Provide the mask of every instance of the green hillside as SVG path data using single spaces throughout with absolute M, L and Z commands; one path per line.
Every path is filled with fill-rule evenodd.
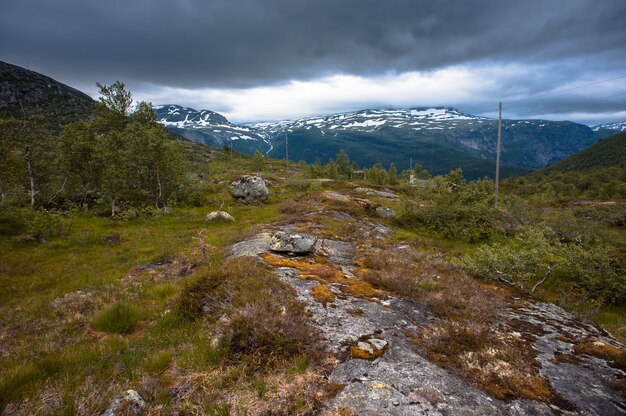
M 623 169 L 626 165 L 626 131 L 602 140 L 586 149 L 552 165 L 547 167 L 546 171 L 550 172 L 557 171 L 567 172 L 574 171 L 589 171 L 601 168 L 615 167 L 619 167 Z

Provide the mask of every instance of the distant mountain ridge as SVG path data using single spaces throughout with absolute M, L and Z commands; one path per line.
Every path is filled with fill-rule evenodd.
M 626 121 L 620 121 L 622 122 L 617 122 L 597 125 L 592 127 L 592 130 L 596 131 L 603 130 L 609 130 L 622 131 L 626 131 Z
M 205 114 L 217 114 L 172 105 L 157 107 L 160 122 L 191 140 L 217 145 L 229 144 L 238 150 L 244 142 L 250 153 L 255 148 L 276 158 L 285 158 L 285 143 L 288 138 L 290 159 L 312 162 L 319 158 L 323 163 L 335 156 L 340 149 L 344 149 L 352 159 L 365 166 L 380 162 L 387 166 L 394 162 L 399 169 L 409 168 L 409 158 L 434 173 L 444 173 L 461 166 L 469 178 L 492 176 L 495 170 L 495 148 L 497 132 L 497 120 L 471 115 L 450 107 L 423 107 L 407 109 L 370 109 L 295 120 L 237 126 L 221 118 L 215 123 Z M 529 120 L 503 120 L 502 164 L 504 174 L 513 174 L 546 166 L 581 150 L 596 142 L 599 138 L 589 126 L 565 121 Z M 177 108 L 179 114 L 167 115 L 168 111 Z
M 154 106 L 157 117 L 157 121 L 170 130 L 189 140 L 199 143 L 220 148 L 227 146 L 244 153 L 253 153 L 258 149 L 261 153 L 266 154 L 272 150 L 272 143 L 265 134 L 255 128 L 246 126 L 239 126 L 229 122 L 225 117 L 218 113 L 207 110 L 198 111 L 188 107 L 170 104 Z
M 56 124 L 61 125 L 79 119 L 85 119 L 90 117 L 95 107 L 95 101 L 86 94 L 42 74 L 14 65 L 0 61 L 0 117 L 13 117 L 20 118 L 35 115 L 44 116 Z

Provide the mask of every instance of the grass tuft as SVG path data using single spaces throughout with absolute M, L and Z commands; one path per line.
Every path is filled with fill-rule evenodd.
M 109 333 L 124 334 L 129 334 L 133 332 L 140 320 L 140 313 L 137 307 L 124 303 L 116 303 L 108 307 L 96 314 L 92 322 L 93 326 L 96 330 Z
M 174 355 L 171 351 L 161 351 L 153 354 L 147 357 L 144 363 L 146 370 L 152 373 L 159 374 L 166 370 L 173 361 Z

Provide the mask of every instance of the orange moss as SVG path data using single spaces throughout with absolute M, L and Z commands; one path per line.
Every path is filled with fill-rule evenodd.
M 299 278 L 318 281 L 323 284 L 333 283 L 337 284 L 340 290 L 353 296 L 365 299 L 376 301 L 381 297 L 384 297 L 384 293 L 380 290 L 376 289 L 368 282 L 355 278 L 348 278 L 339 270 L 327 265 L 319 263 L 311 263 L 306 261 L 294 259 L 279 257 L 269 253 L 260 254 L 268 264 L 274 267 L 290 267 L 300 270 Z
M 311 289 L 311 295 L 317 302 L 324 303 L 334 302 L 336 298 L 335 294 L 331 291 L 328 285 L 319 284 Z
M 578 344 L 574 347 L 574 352 L 577 354 L 585 354 L 606 360 L 611 365 L 622 370 L 626 370 L 626 350 L 612 345 L 597 341 L 586 340 Z
M 378 357 L 382 356 L 383 352 L 383 350 L 376 350 L 375 348 L 373 354 L 366 350 L 359 348 L 358 345 L 352 345 L 350 348 L 350 352 L 352 357 L 354 358 L 370 360 Z
M 563 353 L 559 351 L 556 351 L 553 358 L 550 360 L 554 363 L 557 364 L 561 363 L 576 364 L 580 362 L 580 359 L 574 355 L 573 354 Z

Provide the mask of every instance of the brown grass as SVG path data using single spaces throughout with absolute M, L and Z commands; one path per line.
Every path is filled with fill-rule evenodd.
M 240 257 L 224 262 L 183 291 L 178 302 L 178 310 L 186 319 L 197 319 L 201 318 L 213 323 L 215 332 L 221 335 L 221 343 L 228 345 L 233 354 L 245 354 L 254 359 L 260 357 L 261 361 L 271 357 L 286 358 L 305 353 L 311 354 L 315 353 L 313 345 L 317 345 L 317 332 L 309 323 L 302 304 L 297 302 L 294 290 L 289 286 L 281 282 L 265 267 L 251 257 Z
M 496 286 L 486 285 L 450 267 L 438 253 L 393 250 L 388 247 L 383 251 L 364 257 L 362 264 L 365 268 L 360 275 L 375 286 L 427 305 L 432 313 L 439 319 L 436 323 L 425 328 L 417 335 L 409 334 L 416 346 L 434 362 L 462 375 L 496 398 L 506 400 L 521 398 L 551 402 L 558 400 L 548 382 L 538 374 L 535 358 L 536 353 L 527 339 L 507 334 L 513 325 L 523 326 L 519 321 L 507 326 L 498 325 L 502 315 L 500 311 L 506 310 L 508 293 Z M 525 326 L 525 330 L 537 333 L 538 329 Z
M 473 325 L 451 321 L 447 321 L 427 328 L 414 340 L 432 361 L 446 367 L 453 369 L 471 380 L 494 397 L 503 400 L 509 400 L 520 398 L 550 402 L 554 400 L 554 393 L 548 381 L 539 376 L 535 363 L 535 352 L 525 340 L 512 337 L 506 337 L 484 325 Z
M 581 355 L 583 354 L 588 355 L 606 360 L 611 366 L 622 370 L 626 370 L 626 349 L 616 347 L 616 346 L 598 341 L 585 340 L 579 343 L 574 346 L 574 350 L 575 354 Z
M 494 295 L 490 287 L 481 285 L 478 281 L 451 268 L 438 255 L 426 252 L 418 253 L 412 250 L 395 250 L 388 248 L 365 257 L 361 263 L 364 267 L 359 274 L 362 278 L 376 287 L 384 289 L 403 297 L 427 304 L 434 315 L 444 319 L 467 320 L 482 323 L 492 322 L 497 316 L 499 310 L 504 309 L 505 305 L 500 294 Z

